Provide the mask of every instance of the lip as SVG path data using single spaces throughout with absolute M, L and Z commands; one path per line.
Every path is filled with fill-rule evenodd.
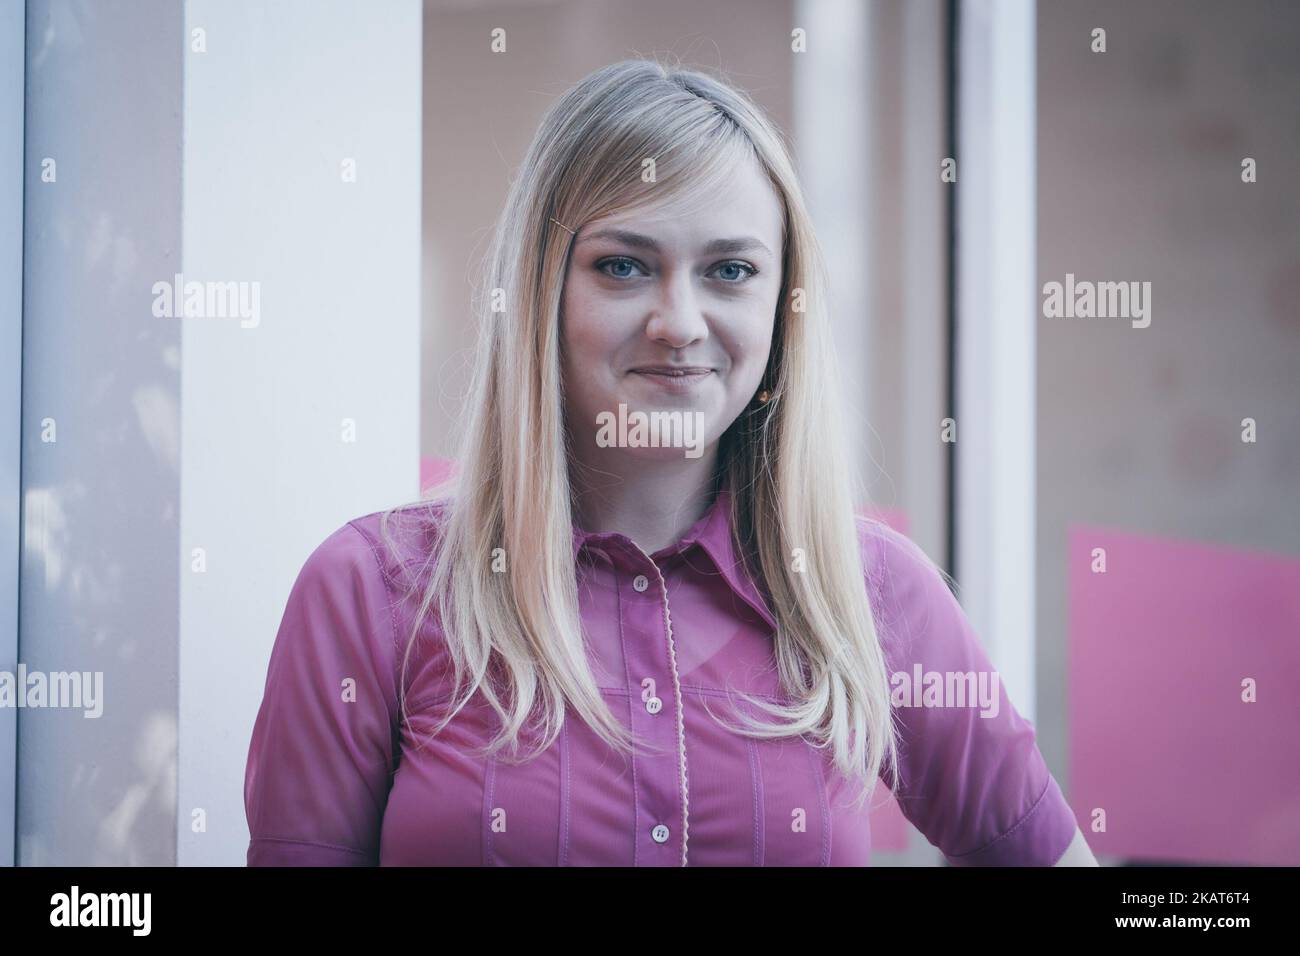
M 712 371 L 710 367 L 694 366 L 685 366 L 656 365 L 632 368 L 632 372 L 669 376 L 674 376 L 706 374 Z
M 689 391 L 713 374 L 714 369 L 697 366 L 645 366 L 632 369 L 629 373 L 634 374 L 664 390 L 677 393 Z

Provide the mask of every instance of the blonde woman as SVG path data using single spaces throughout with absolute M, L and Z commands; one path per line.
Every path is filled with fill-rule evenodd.
M 477 369 L 454 481 L 428 500 L 351 520 L 310 555 L 287 601 L 251 743 L 245 785 L 250 865 L 867 865 L 870 852 L 869 812 L 889 786 L 907 817 L 956 865 L 1093 863 L 1070 809 L 939 571 L 913 542 L 879 523 L 858 517 L 837 420 L 822 263 L 790 157 L 774 127 L 742 93 L 701 73 L 635 59 L 596 70 L 557 101 L 543 119 L 497 225 L 480 299 Z

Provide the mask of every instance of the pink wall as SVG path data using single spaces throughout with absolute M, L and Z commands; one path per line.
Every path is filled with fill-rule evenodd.
M 1094 852 L 1130 858 L 1230 864 L 1300 865 L 1300 598 L 1300 559 L 1076 524 L 1069 529 L 1070 602 L 1069 659 L 1070 796 Z M 1257 684 L 1257 701 L 1244 703 L 1242 681 L 1249 678 Z M 1105 832 L 1091 828 L 1095 809 L 1105 810 Z M 1105 573 L 1094 572 L 1094 549 L 1104 549 Z

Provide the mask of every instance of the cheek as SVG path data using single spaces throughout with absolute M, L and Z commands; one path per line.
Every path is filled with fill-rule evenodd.
M 772 319 L 755 319 L 755 314 L 751 311 L 728 326 L 728 349 L 732 357 L 733 371 L 747 379 L 761 375 L 766 366 L 772 342 L 774 323 Z
M 581 368 L 583 361 L 599 343 L 599 330 L 590 293 L 581 281 L 570 278 L 566 283 L 562 299 L 561 324 L 561 337 L 569 364 Z
M 602 370 L 612 365 L 617 352 L 617 341 L 612 335 L 608 324 L 596 320 L 589 314 L 578 313 L 567 322 L 563 335 L 566 364 L 576 375 L 591 379 L 597 378 Z
M 604 294 L 595 283 L 580 276 L 566 285 L 562 303 L 561 337 L 568 357 L 567 362 L 579 372 L 595 375 L 598 369 L 613 364 L 629 339 L 635 337 L 641 310 L 623 300 Z
M 599 292 L 580 279 L 567 285 L 563 295 L 560 332 L 563 354 L 562 364 L 566 390 L 574 412 L 585 412 L 607 407 L 616 384 L 612 369 L 616 366 L 620 344 L 619 327 Z

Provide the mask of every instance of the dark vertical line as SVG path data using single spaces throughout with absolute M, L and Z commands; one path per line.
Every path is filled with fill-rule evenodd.
M 956 192 L 962 177 L 961 164 L 957 162 L 957 181 L 949 184 L 945 193 L 946 221 L 946 292 L 945 405 L 948 416 L 958 423 L 957 394 L 957 238 L 958 229 Z M 959 0 L 946 0 L 945 42 L 946 142 L 948 156 L 957 160 L 959 121 L 958 85 L 959 81 Z M 946 516 L 946 563 L 949 574 L 958 579 L 957 550 L 956 490 L 958 477 L 956 442 L 947 443 L 945 504 Z

